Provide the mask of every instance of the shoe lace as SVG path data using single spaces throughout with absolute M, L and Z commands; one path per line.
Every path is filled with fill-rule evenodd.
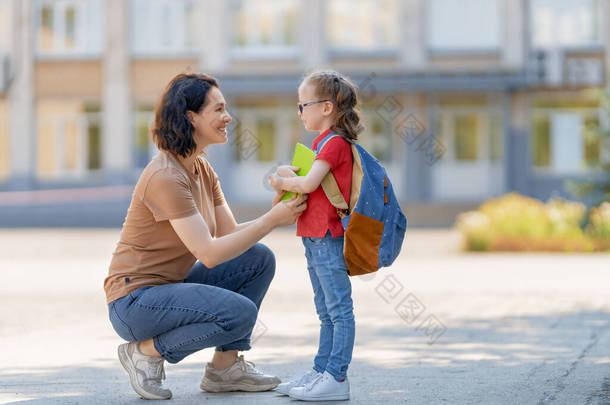
M 304 388 L 308 391 L 312 389 L 316 384 L 324 378 L 324 374 L 318 373 L 309 383 L 305 384 Z
M 262 375 L 263 373 L 255 368 L 255 364 L 253 362 L 245 360 L 243 355 L 238 356 L 238 362 L 243 372 L 251 374 L 255 374 Z
M 320 373 L 315 373 L 312 371 L 308 371 L 300 377 L 297 381 L 297 385 L 300 386 L 301 386 L 308 383 L 318 375 Z
M 149 361 L 149 366 L 150 376 L 144 380 L 154 386 L 161 387 L 163 379 L 164 381 L 166 378 L 165 372 L 163 367 L 164 363 L 163 359 L 160 359 L 160 361 L 158 360 Z

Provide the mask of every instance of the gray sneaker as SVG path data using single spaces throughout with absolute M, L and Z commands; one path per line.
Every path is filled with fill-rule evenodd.
M 145 355 L 140 352 L 136 341 L 119 345 L 118 350 L 119 359 L 122 365 L 129 375 L 132 388 L 144 399 L 169 399 L 173 396 L 171 391 L 162 387 L 162 382 L 165 378 L 164 366 L 164 359 Z
M 204 391 L 211 392 L 243 391 L 255 392 L 271 390 L 275 388 L 281 383 L 280 379 L 274 376 L 267 375 L 256 369 L 254 363 L 245 361 L 243 355 L 240 355 L 235 364 L 224 370 L 216 370 L 211 363 L 207 363 L 204 376 L 199 387 Z

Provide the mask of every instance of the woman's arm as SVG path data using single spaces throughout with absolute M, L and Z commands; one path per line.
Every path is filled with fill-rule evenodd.
M 256 221 L 249 221 L 245 223 L 239 224 L 237 223 L 231 210 L 227 203 L 223 204 L 215 207 L 216 231 L 215 237 L 218 238 L 227 235 L 244 228 L 250 224 L 254 223 Z
M 324 160 L 319 159 L 314 161 L 313 166 L 306 176 L 298 177 L 281 177 L 276 173 L 270 176 L 270 184 L 274 189 L 295 192 L 301 194 L 305 194 L 310 193 L 317 189 L 330 169 L 330 164 Z
M 253 220 L 241 223 L 237 223 L 231 210 L 227 203 L 215 207 L 216 229 L 216 233 L 215 237 L 218 238 L 232 233 L 243 229 L 255 223 L 256 220 Z
M 211 236 L 207 225 L 200 214 L 196 214 L 189 217 L 170 220 L 172 226 L 184 244 L 195 257 L 209 269 L 238 256 L 251 247 L 276 227 L 290 225 L 294 223 L 298 217 L 306 208 L 307 195 L 285 201 L 277 202 L 279 198 L 275 199 L 273 208 L 262 216 L 251 222 L 248 226 L 221 237 L 214 239 Z

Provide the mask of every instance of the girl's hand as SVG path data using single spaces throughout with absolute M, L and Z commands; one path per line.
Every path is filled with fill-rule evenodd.
M 276 199 L 279 201 L 279 197 L 276 195 L 273 208 L 267 214 L 271 222 L 275 227 L 280 226 L 286 226 L 294 224 L 298 218 L 307 207 L 307 203 L 308 195 L 302 195 L 298 198 L 294 196 L 288 200 L 277 202 Z
M 282 165 L 277 168 L 276 172 L 279 176 L 284 177 L 293 177 L 297 176 L 296 174 L 300 169 L 299 167 L 287 165 Z
M 270 184 L 278 194 L 280 192 L 284 189 L 282 188 L 283 182 L 282 177 L 278 176 L 277 172 L 269 176 L 269 182 Z

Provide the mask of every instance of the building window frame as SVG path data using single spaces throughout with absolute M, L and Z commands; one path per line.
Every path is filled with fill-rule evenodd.
M 399 19 L 401 4 L 400 0 L 386 0 L 395 4 L 384 5 L 389 8 L 393 6 L 395 10 L 393 14 L 392 24 L 383 35 L 387 37 L 385 43 L 380 43 L 379 38 L 373 39 L 374 43 L 369 46 L 356 46 L 356 41 L 351 41 L 343 40 L 335 44 L 333 30 L 337 20 L 333 14 L 333 8 L 339 2 L 346 3 L 346 10 L 354 11 L 353 1 L 349 0 L 332 0 L 327 2 L 325 11 L 326 17 L 324 27 L 330 53 L 334 56 L 341 57 L 346 57 L 355 56 L 360 57 L 379 58 L 384 57 L 389 58 L 397 56 L 400 52 L 401 34 L 400 23 Z M 370 29 L 373 34 L 380 31 L 379 26 L 384 26 L 383 21 L 371 21 L 371 18 L 379 15 L 370 9 L 367 15 L 367 21 L 376 25 Z M 368 3 L 369 8 L 384 8 L 382 3 L 385 0 L 358 0 L 359 3 L 364 4 Z M 355 25 L 355 20 L 358 20 L 359 15 L 353 15 L 351 23 Z M 345 19 L 349 20 L 351 16 L 344 16 Z M 361 15 L 366 10 L 360 10 Z
M 104 15 L 105 11 L 100 0 L 36 0 L 33 7 L 35 36 L 35 47 L 36 57 L 40 59 L 67 58 L 85 59 L 92 58 L 100 58 L 104 45 Z M 45 34 L 44 30 L 48 28 L 50 33 Z
M 274 28 L 266 31 L 265 25 L 261 15 L 247 15 L 252 12 L 260 13 L 261 9 L 261 4 L 254 5 L 252 0 L 232 0 L 229 4 L 229 13 L 232 17 L 229 33 L 229 55 L 232 60 L 266 59 L 293 59 L 298 57 L 300 50 L 298 34 L 300 31 L 299 27 L 301 23 L 299 19 L 302 3 L 296 0 L 281 0 L 285 3 L 283 11 L 281 7 L 277 10 L 271 7 L 267 11 L 267 19 L 271 21 Z M 290 25 L 289 18 L 293 18 L 293 26 Z M 290 11 L 291 6 L 295 9 Z
M 503 21 L 500 15 L 502 10 L 501 0 L 492 0 L 493 4 L 488 0 L 478 0 L 490 5 L 492 14 L 489 18 L 485 19 L 477 16 L 477 21 L 485 21 L 491 24 L 495 23 L 495 27 L 492 28 L 494 39 L 488 43 L 472 44 L 436 44 L 441 41 L 433 31 L 438 25 L 434 20 L 435 7 L 443 8 L 432 3 L 442 1 L 451 1 L 461 8 L 465 8 L 467 4 L 462 0 L 429 0 L 424 3 L 425 38 L 427 52 L 432 55 L 475 55 L 500 54 L 503 45 L 502 40 Z M 457 21 L 462 27 L 470 25 L 462 21 Z M 477 35 L 478 38 L 486 38 L 491 37 L 488 35 Z M 480 15 L 480 13 L 470 13 L 466 10 L 464 12 L 469 15 Z
M 558 22 L 557 9 L 553 10 L 556 12 L 548 19 L 552 22 L 551 34 L 548 36 L 552 38 L 551 42 L 543 43 L 537 42 L 535 30 L 536 20 L 537 19 L 535 7 L 541 3 L 548 1 L 546 0 L 529 0 L 527 3 L 527 14 L 529 18 L 528 23 L 530 36 L 528 39 L 533 49 L 549 49 L 558 48 L 568 50 L 593 50 L 591 51 L 603 50 L 603 45 L 601 39 L 604 34 L 604 27 L 603 14 L 604 8 L 602 3 L 597 0 L 579 0 L 592 2 L 591 7 L 592 20 L 595 26 L 592 32 L 595 38 L 581 42 L 567 43 L 562 42 L 560 38 L 561 29 Z M 548 3 L 557 6 L 557 2 L 563 0 L 554 0 Z
M 198 14 L 197 0 L 130 0 L 130 51 L 135 58 L 161 58 L 196 57 L 199 52 L 197 44 L 197 31 L 194 24 Z

